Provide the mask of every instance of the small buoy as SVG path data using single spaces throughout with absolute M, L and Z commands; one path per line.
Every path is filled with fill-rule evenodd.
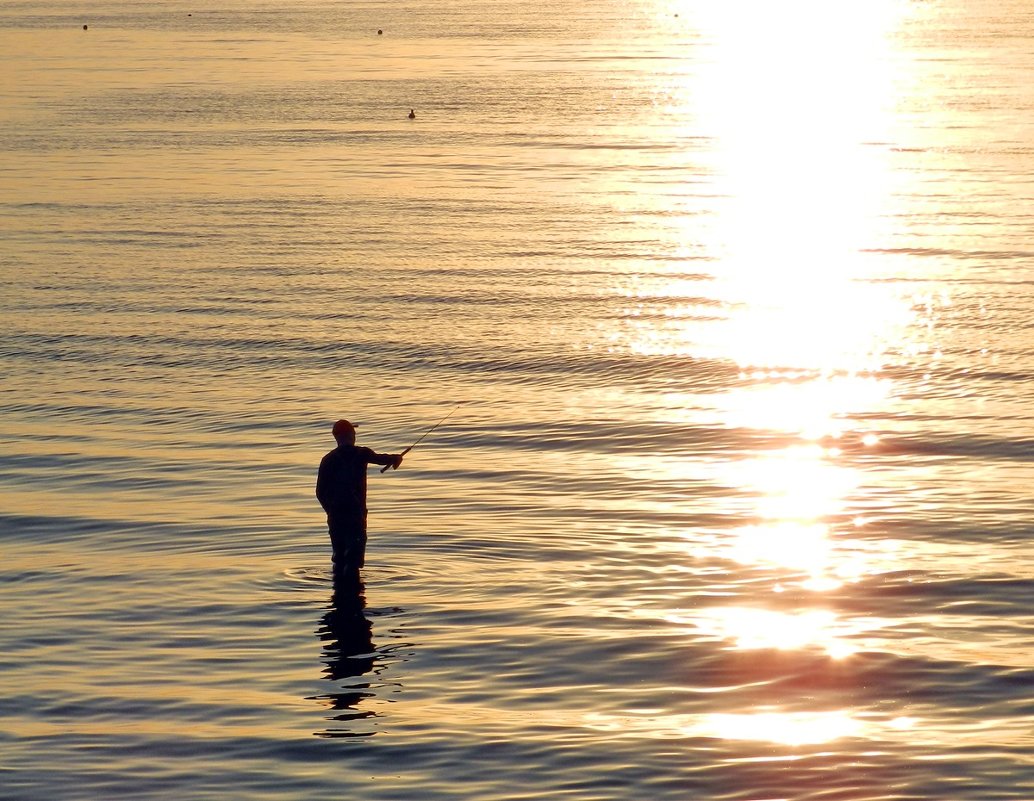
M 377 33 L 379 36 L 383 34 L 383 30 L 382 29 L 378 29 Z
M 413 109 L 411 109 L 408 115 L 409 120 L 410 119 L 415 119 L 416 115 Z
M 89 25 L 85 24 L 82 26 L 83 30 L 88 30 L 88 26 Z

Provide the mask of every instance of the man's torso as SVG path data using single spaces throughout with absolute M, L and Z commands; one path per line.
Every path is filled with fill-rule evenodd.
M 366 515 L 366 495 L 367 467 L 373 454 L 369 448 L 351 445 L 342 445 L 327 454 L 321 462 L 318 481 L 320 501 L 329 516 L 348 515 Z

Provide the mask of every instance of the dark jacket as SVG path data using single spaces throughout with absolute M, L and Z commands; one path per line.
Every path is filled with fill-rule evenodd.
M 366 516 L 367 468 L 368 464 L 388 465 L 393 463 L 396 457 L 388 454 L 380 454 L 367 447 L 343 444 L 325 455 L 320 463 L 316 487 L 316 496 L 329 518 Z

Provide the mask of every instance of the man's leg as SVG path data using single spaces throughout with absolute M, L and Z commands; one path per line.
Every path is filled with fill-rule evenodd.
M 328 520 L 333 552 L 334 574 L 341 577 L 358 577 L 359 570 L 365 563 L 366 534 L 365 527 L 365 521 L 362 516 L 349 516 L 348 518 Z

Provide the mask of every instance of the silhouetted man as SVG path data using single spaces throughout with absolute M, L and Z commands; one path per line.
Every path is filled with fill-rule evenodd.
M 323 457 L 319 469 L 315 493 L 327 515 L 329 532 L 333 549 L 334 570 L 336 576 L 358 578 L 359 570 L 364 564 L 367 539 L 366 524 L 367 465 L 373 464 L 398 467 L 402 461 L 402 455 L 380 454 L 370 449 L 355 444 L 356 433 L 353 424 L 346 420 L 338 420 L 331 430 L 339 446 Z

